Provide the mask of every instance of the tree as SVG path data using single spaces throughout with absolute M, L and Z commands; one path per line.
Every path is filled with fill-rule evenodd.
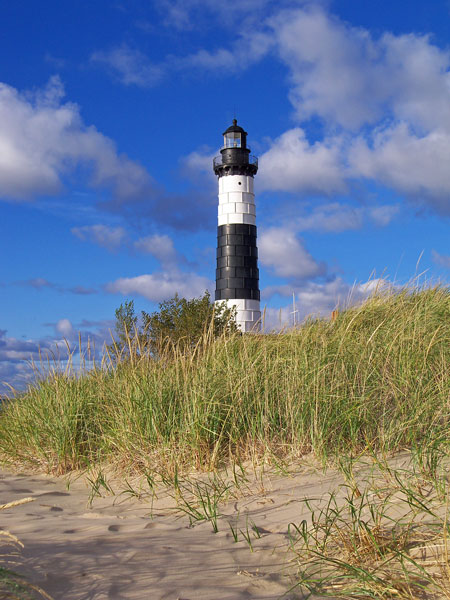
M 168 346 L 175 345 L 182 351 L 192 348 L 206 332 L 210 332 L 215 338 L 225 332 L 230 333 L 237 331 L 235 320 L 235 309 L 228 309 L 225 303 L 217 305 L 211 302 L 210 294 L 206 291 L 202 297 L 190 299 L 180 298 L 177 294 L 172 298 L 159 303 L 159 310 L 150 314 L 142 311 L 140 321 L 135 314 L 133 301 L 127 301 L 115 311 L 116 319 L 115 329 L 117 334 L 116 347 L 122 352 L 127 352 L 127 348 L 139 352 L 146 351 L 156 357 Z

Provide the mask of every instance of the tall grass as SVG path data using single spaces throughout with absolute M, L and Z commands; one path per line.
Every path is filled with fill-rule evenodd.
M 360 306 L 340 312 L 336 320 L 311 319 L 299 328 L 279 334 L 234 336 L 212 340 L 208 333 L 195 349 L 183 354 L 174 346 L 158 361 L 134 351 L 116 365 L 106 355 L 102 364 L 78 377 L 55 371 L 0 409 L 0 460 L 5 464 L 20 465 L 59 474 L 100 463 L 147 473 L 195 468 L 210 469 L 229 460 L 297 455 L 312 451 L 324 461 L 343 454 L 354 455 L 365 449 L 385 452 L 437 443 L 445 454 L 450 436 L 450 289 L 440 286 L 432 289 L 379 293 Z

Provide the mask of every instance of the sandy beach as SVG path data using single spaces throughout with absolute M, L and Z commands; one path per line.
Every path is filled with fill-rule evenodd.
M 324 506 L 332 491 L 338 507 L 347 502 L 349 489 L 364 488 L 368 481 L 377 481 L 374 498 L 381 499 L 389 473 L 377 470 L 369 460 L 362 461 L 352 473 L 350 486 L 341 472 L 330 468 L 325 473 L 313 460 L 290 466 L 283 474 L 273 470 L 261 472 L 246 472 L 234 498 L 221 505 L 216 534 L 210 521 L 191 521 L 177 510 L 173 488 L 159 488 L 153 502 L 118 493 L 124 484 L 108 480 L 116 495 L 89 497 L 92 490 L 85 477 L 70 480 L 35 474 L 15 474 L 0 470 L 0 505 L 28 497 L 34 500 L 0 511 L 0 527 L 20 539 L 24 545 L 19 560 L 10 567 L 39 586 L 55 600 L 270 600 L 303 598 L 299 588 L 295 588 L 297 569 L 301 556 L 289 549 L 289 524 L 311 523 L 311 507 Z M 398 490 L 391 498 L 389 513 L 397 521 L 411 509 Z M 388 464 L 399 473 L 408 473 L 412 464 L 409 453 L 398 453 Z M 420 536 L 409 545 L 418 547 L 410 552 L 417 557 L 428 554 L 441 543 L 433 533 L 428 550 Z M 192 483 L 209 481 L 204 474 L 191 476 L 185 486 L 179 488 L 184 493 Z M 437 497 L 436 511 L 441 512 L 444 508 Z M 423 518 L 419 515 L 417 527 Z M 384 523 L 392 523 L 389 517 Z
M 22 559 L 15 568 L 41 587 L 56 600 L 163 600 L 211 600 L 217 598 L 221 600 L 299 598 L 298 594 L 289 591 L 294 582 L 288 547 L 288 523 L 299 523 L 304 516 L 305 507 L 301 500 L 307 497 L 319 497 L 326 491 L 336 486 L 342 478 L 338 475 L 324 476 L 311 467 L 291 476 L 272 476 L 253 483 L 252 491 L 245 493 L 243 497 L 222 507 L 218 533 L 214 533 L 209 522 L 198 522 L 191 527 L 187 516 L 177 516 L 170 506 L 172 500 L 165 496 L 156 501 L 151 512 L 149 503 L 117 496 L 95 498 L 91 507 L 88 503 L 89 487 L 82 479 L 72 481 L 68 489 L 65 479 L 41 475 L 0 473 L 0 503 L 12 502 L 31 496 L 33 501 L 1 512 L 1 527 L 16 535 L 24 544 Z M 229 524 L 238 514 L 240 530 L 250 532 L 252 551 L 241 533 L 236 544 Z M 248 523 L 257 525 L 260 537 L 256 536 L 251 528 L 245 529 Z

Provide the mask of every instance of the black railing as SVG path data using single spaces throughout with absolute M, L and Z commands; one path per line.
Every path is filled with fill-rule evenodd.
M 221 154 L 220 156 L 216 156 L 213 160 L 213 165 L 214 169 L 223 165 L 243 164 L 242 163 L 241 161 L 234 163 L 228 159 L 227 160 L 223 160 L 223 156 Z M 248 163 L 243 163 L 246 164 L 253 165 L 258 168 L 258 159 L 256 156 L 250 155 L 248 157 Z

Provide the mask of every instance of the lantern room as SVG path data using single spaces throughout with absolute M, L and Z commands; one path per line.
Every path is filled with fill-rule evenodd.
M 242 127 L 237 125 L 237 120 L 233 118 L 233 124 L 223 133 L 224 139 L 224 148 L 246 148 L 246 138 L 247 134 Z

